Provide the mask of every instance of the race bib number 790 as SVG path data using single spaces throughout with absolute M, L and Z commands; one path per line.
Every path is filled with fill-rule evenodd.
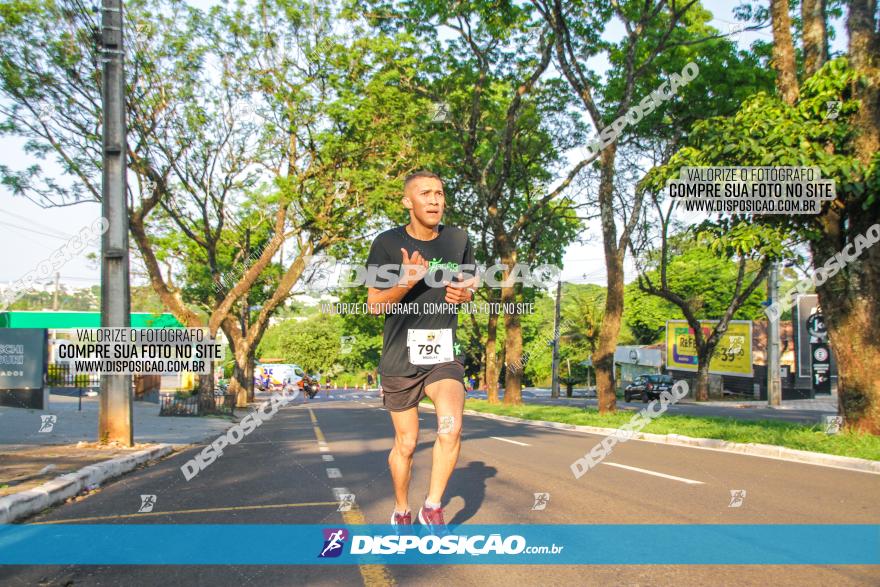
M 407 329 L 407 340 L 410 362 L 415 365 L 426 365 L 454 361 L 452 334 L 452 329 L 446 328 L 444 329 Z

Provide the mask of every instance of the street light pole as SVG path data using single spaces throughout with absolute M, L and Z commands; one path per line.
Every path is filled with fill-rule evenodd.
M 102 213 L 108 227 L 102 236 L 101 293 L 101 327 L 130 327 L 130 297 L 129 280 L 128 215 L 126 193 L 127 152 L 124 89 L 124 60 L 122 0 L 103 0 L 102 11 L 101 43 L 103 124 L 102 133 L 103 160 L 102 195 Z M 98 438 L 100 442 L 118 442 L 126 446 L 133 445 L 131 375 L 106 374 L 101 377 L 101 387 Z
M 766 348 L 768 406 L 777 407 L 781 404 L 780 350 L 780 339 L 779 316 L 768 321 L 768 338 Z M 768 291 L 771 308 L 778 298 L 778 281 L 779 263 L 773 262 L 768 278 Z
M 561 278 L 557 283 L 556 299 L 555 304 L 554 329 L 552 352 L 551 381 L 551 398 L 559 398 L 559 339 L 561 295 Z

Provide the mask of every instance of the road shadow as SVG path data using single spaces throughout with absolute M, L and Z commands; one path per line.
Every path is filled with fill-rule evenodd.
M 466 522 L 480 509 L 485 497 L 487 480 L 497 474 L 497 469 L 491 466 L 487 466 L 481 461 L 470 461 L 467 467 L 455 469 L 447 489 L 447 503 L 453 496 L 459 496 L 464 500 L 465 506 L 446 524 L 453 525 L 458 525 Z

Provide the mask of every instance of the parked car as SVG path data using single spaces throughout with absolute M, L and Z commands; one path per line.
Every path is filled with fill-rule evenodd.
M 640 397 L 644 403 L 654 399 L 659 399 L 661 391 L 671 391 L 674 382 L 671 375 L 659 374 L 638 375 L 635 380 L 624 389 L 624 398 L 626 402 L 631 402 L 633 397 Z
M 267 364 L 256 365 L 254 372 L 254 384 L 261 391 L 281 389 L 287 382 L 297 385 L 306 375 L 302 368 L 294 364 Z

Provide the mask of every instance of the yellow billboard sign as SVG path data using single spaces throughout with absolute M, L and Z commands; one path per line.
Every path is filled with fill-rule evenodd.
M 709 366 L 709 372 L 713 374 L 749 377 L 753 377 L 752 356 L 752 322 L 744 320 L 735 320 L 730 322 L 726 333 L 722 335 Z M 666 326 L 666 365 L 669 370 L 697 371 L 698 361 L 694 333 L 685 320 L 668 320 Z M 708 337 L 718 320 L 703 320 L 701 326 L 704 336 Z

